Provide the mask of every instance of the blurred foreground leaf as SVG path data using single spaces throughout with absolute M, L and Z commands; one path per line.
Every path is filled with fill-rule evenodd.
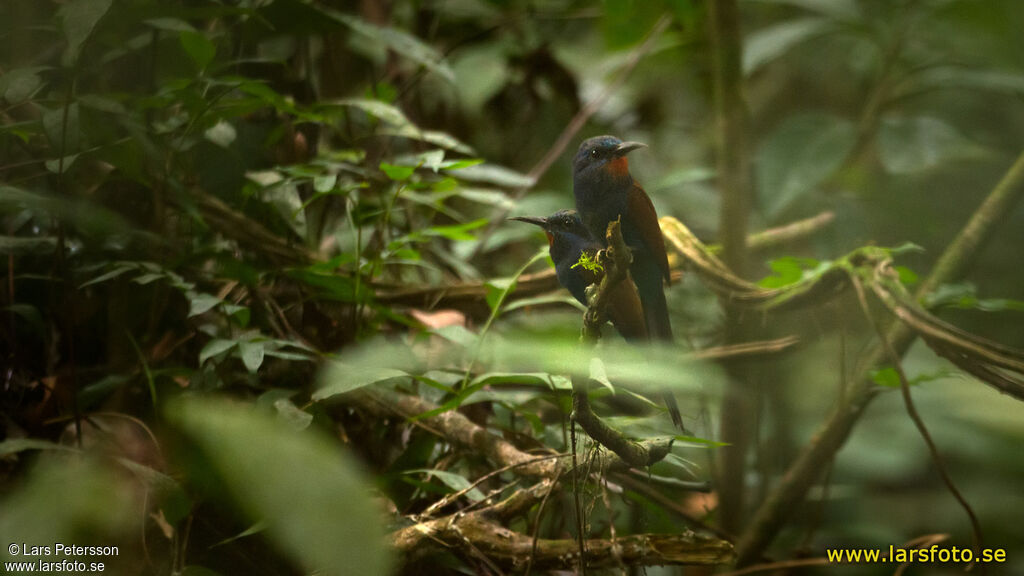
M 200 473 L 212 473 L 252 519 L 266 521 L 268 537 L 306 569 L 330 575 L 387 574 L 389 565 L 381 519 L 374 508 L 369 489 L 355 465 L 339 448 L 311 431 L 298 432 L 277 418 L 242 406 L 223 402 L 188 400 L 173 404 L 168 415 L 170 420 L 195 446 L 209 470 L 195 470 Z

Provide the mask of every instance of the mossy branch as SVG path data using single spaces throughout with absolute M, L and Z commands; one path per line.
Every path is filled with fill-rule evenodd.
M 642 443 L 634 441 L 610 426 L 594 413 L 588 397 L 589 379 L 578 374 L 572 377 L 573 393 L 573 418 L 591 438 L 617 455 L 624 461 L 634 466 L 642 468 L 659 461 L 667 455 L 672 445 L 672 438 L 653 440 Z M 605 311 L 614 289 L 619 282 L 630 281 L 629 270 L 632 256 L 622 237 L 619 220 L 609 224 L 606 235 L 607 247 L 598 257 L 605 272 L 596 288 L 590 292 L 588 308 L 584 316 L 581 340 L 582 346 L 593 347 L 601 337 L 601 327 L 605 321 Z

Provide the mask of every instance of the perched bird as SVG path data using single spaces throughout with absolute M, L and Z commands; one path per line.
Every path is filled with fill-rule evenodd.
M 515 217 L 510 219 L 537 225 L 543 229 L 548 239 L 550 256 L 554 262 L 559 283 L 570 292 L 573 297 L 586 307 L 588 303 L 585 292 L 587 286 L 599 280 L 598 274 L 577 264 L 583 251 L 592 256 L 604 246 L 592 237 L 574 210 L 561 210 L 546 218 L 538 217 Z M 633 283 L 623 281 L 615 287 L 606 310 L 609 319 L 618 331 L 627 341 L 640 342 L 649 340 L 641 303 Z
M 561 210 L 546 218 L 536 217 L 515 217 L 511 219 L 537 225 L 544 230 L 549 242 L 549 251 L 556 268 L 556 275 L 560 284 L 565 288 L 583 305 L 588 305 L 585 288 L 599 279 L 596 273 L 577 265 L 583 252 L 591 256 L 604 247 L 603 243 L 595 239 L 574 210 Z M 627 280 L 617 284 L 612 292 L 606 311 L 611 322 L 626 340 L 633 343 L 649 341 L 649 334 L 642 306 L 635 284 Z M 664 400 L 674 424 L 680 428 L 684 428 L 675 398 L 665 391 Z
M 596 136 L 582 142 L 573 161 L 573 191 L 577 210 L 583 223 L 594 238 L 603 238 L 609 223 L 621 217 L 621 228 L 624 240 L 632 251 L 633 261 L 630 270 L 640 298 L 648 331 L 652 339 L 672 342 L 673 336 L 663 284 L 670 281 L 670 272 L 666 250 L 656 211 L 648 195 L 634 180 L 629 171 L 627 153 L 646 145 L 635 142 L 625 142 L 613 136 Z M 665 391 L 665 399 L 676 426 L 683 427 L 674 397 Z

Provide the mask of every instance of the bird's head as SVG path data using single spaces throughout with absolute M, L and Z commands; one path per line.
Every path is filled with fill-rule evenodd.
M 509 219 L 530 223 L 542 227 L 548 239 L 549 246 L 578 244 L 582 245 L 593 242 L 589 233 L 575 210 L 561 210 L 548 217 L 513 217 Z
M 590 138 L 582 142 L 573 161 L 573 169 L 575 177 L 586 175 L 593 177 L 597 175 L 608 176 L 618 179 L 626 178 L 629 174 L 629 168 L 626 156 L 629 152 L 647 145 L 637 142 L 623 141 L 616 137 L 607 135 Z

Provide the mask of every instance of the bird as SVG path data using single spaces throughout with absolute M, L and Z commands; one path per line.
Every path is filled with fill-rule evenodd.
M 600 280 L 597 273 L 577 264 L 583 252 L 592 258 L 604 245 L 593 238 L 583 224 L 575 210 L 560 210 L 547 217 L 514 217 L 510 219 L 535 224 L 543 229 L 549 242 L 549 253 L 555 265 L 557 279 L 562 287 L 566 288 L 577 301 L 587 307 L 586 287 Z M 606 312 L 610 321 L 627 342 L 647 342 L 648 334 L 642 308 L 635 286 L 632 282 L 624 281 L 615 286 L 610 296 Z
M 593 237 L 575 210 L 560 210 L 547 217 L 514 217 L 510 219 L 537 225 L 543 229 L 549 242 L 549 253 L 555 265 L 557 281 L 580 303 L 587 307 L 586 287 L 598 281 L 598 274 L 581 266 L 577 266 L 582 252 L 592 256 L 605 246 Z M 647 343 L 650 337 L 640 298 L 635 284 L 628 277 L 613 288 L 606 311 L 611 322 L 628 343 Z M 664 400 L 674 424 L 680 428 L 685 429 L 674 397 L 665 391 Z
M 647 329 L 651 339 L 667 342 L 674 340 L 663 284 L 671 282 L 667 254 L 656 211 L 648 195 L 630 174 L 627 154 L 646 145 L 638 142 L 624 141 L 610 134 L 590 138 L 582 142 L 573 160 L 573 191 L 576 209 L 582 222 L 593 238 L 604 238 L 609 223 L 620 218 L 623 239 L 632 252 L 633 260 L 630 269 L 642 306 Z M 667 390 L 663 395 L 676 425 L 683 428 L 674 397 Z

